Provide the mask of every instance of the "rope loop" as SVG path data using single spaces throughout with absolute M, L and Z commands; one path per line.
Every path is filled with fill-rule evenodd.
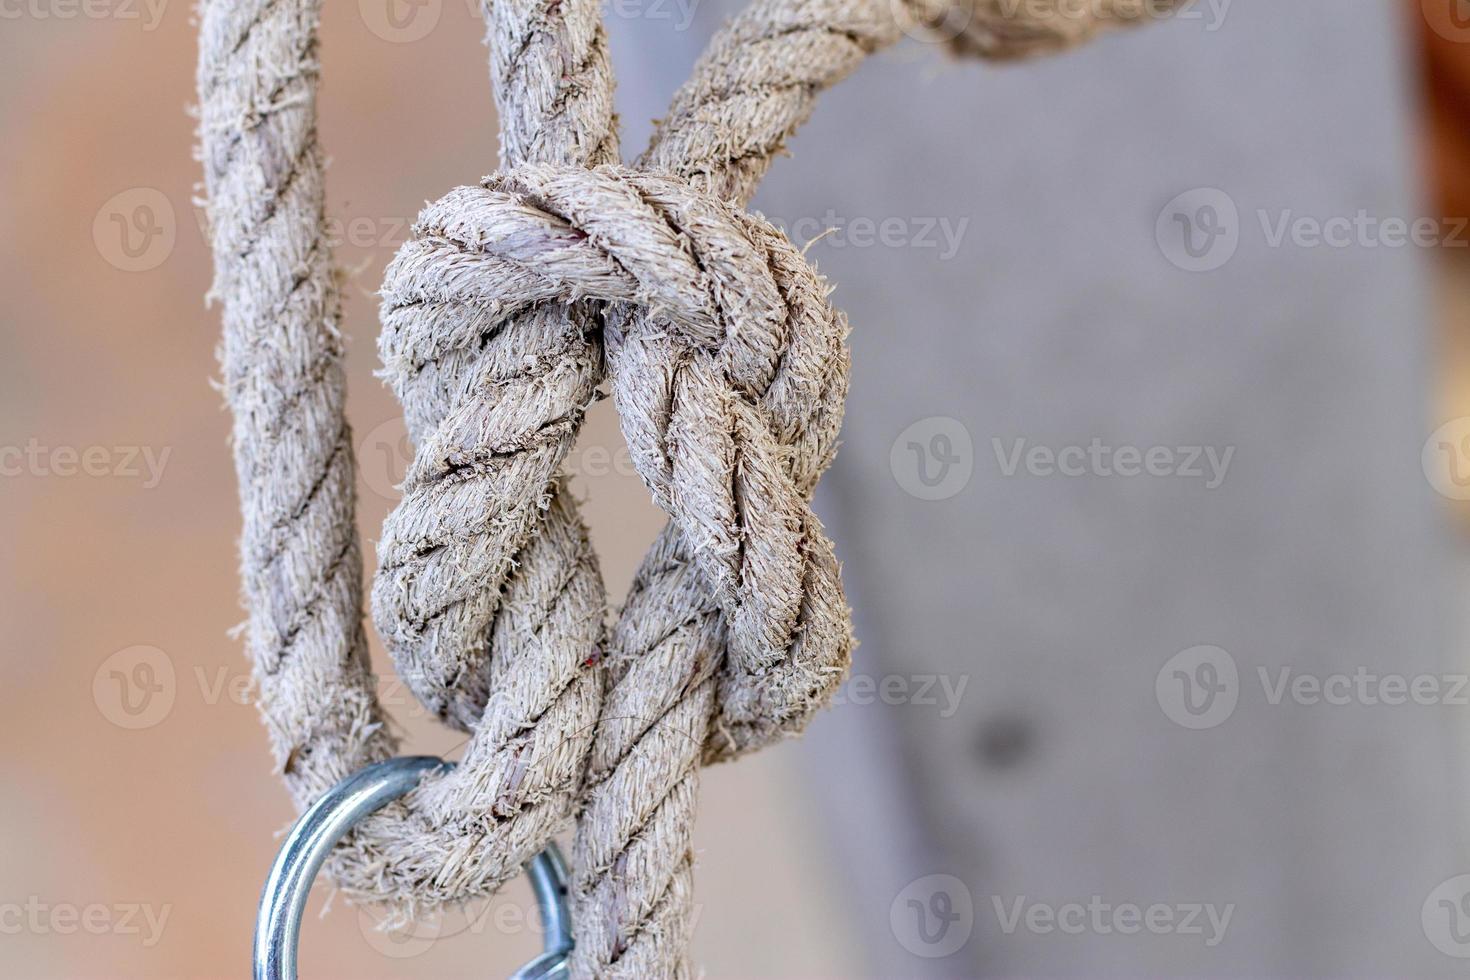
M 1163 15 L 1182 0 L 756 0 L 714 36 L 634 169 L 620 166 L 609 47 L 598 0 L 483 2 L 503 170 L 430 204 L 388 268 L 382 297 L 381 372 L 400 401 L 416 455 L 380 540 L 371 614 L 399 673 L 433 716 L 471 735 L 456 769 L 430 768 L 408 793 L 363 818 L 331 852 L 331 874 L 351 899 L 390 903 L 390 924 L 490 893 L 576 822 L 569 894 L 578 939 L 564 966 L 576 980 L 685 980 L 694 919 L 692 829 L 700 768 L 800 730 L 840 683 L 854 642 L 834 550 L 809 501 L 835 451 L 848 380 L 847 326 L 823 281 L 777 228 L 742 209 L 823 91 L 905 34 L 982 57 L 1020 57 L 1074 45 L 1105 29 Z M 261 710 L 280 772 L 302 810 L 397 749 L 368 658 L 355 516 L 353 438 L 346 420 L 340 283 L 325 228 L 324 157 L 315 128 L 320 0 L 201 0 L 198 123 L 218 299 L 223 303 L 222 367 L 242 506 L 241 571 Z M 636 468 L 670 521 L 648 552 L 609 634 L 601 573 L 561 470 L 588 408 L 608 382 Z
M 427 206 L 384 277 L 382 349 L 387 376 L 404 391 L 427 366 L 479 341 L 487 324 L 545 304 L 596 304 L 604 322 L 613 390 L 635 465 L 658 502 L 671 516 L 708 592 L 728 621 L 731 659 L 724 672 L 715 758 L 755 747 L 799 727 L 830 696 L 847 665 L 852 637 L 833 550 L 808 500 L 835 452 L 849 365 L 846 318 L 827 302 L 828 287 L 778 228 L 673 176 L 624 168 L 529 164 L 488 176 L 478 187 L 460 187 Z M 483 707 L 483 699 L 465 695 L 474 672 L 463 663 L 475 637 L 450 632 L 467 621 L 440 615 L 449 597 L 438 569 L 483 557 L 458 551 L 452 528 L 401 525 L 391 518 L 380 544 L 380 574 L 374 593 L 376 618 L 400 668 L 426 705 Z M 485 447 L 482 431 L 460 432 L 441 425 L 418 455 L 472 474 Z M 437 521 L 452 522 L 465 512 L 450 500 L 431 510 Z M 521 409 L 540 421 L 554 406 L 543 388 L 539 405 Z

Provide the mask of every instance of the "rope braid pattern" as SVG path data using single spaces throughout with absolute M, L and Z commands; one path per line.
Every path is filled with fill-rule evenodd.
M 387 758 L 395 749 L 374 696 L 361 620 L 361 562 L 355 522 L 355 470 L 351 432 L 345 421 L 339 289 L 323 230 L 323 162 L 315 128 L 318 2 L 210 1 L 200 10 L 199 133 L 215 271 L 210 297 L 223 302 L 222 388 L 233 415 L 232 443 L 243 517 L 240 556 L 247 638 L 260 705 L 278 767 L 296 804 L 303 807 L 361 765 Z
M 385 286 L 380 346 L 385 376 L 402 404 L 416 451 L 399 504 L 384 523 L 373 595 L 373 617 L 398 670 L 420 701 L 447 723 L 473 734 L 466 757 L 435 800 L 432 783 L 419 789 L 434 812 L 474 815 L 493 799 L 494 836 L 460 851 L 495 871 L 472 895 L 496 886 L 570 823 L 602 699 L 601 668 L 606 592 L 575 503 L 557 476 L 602 378 L 601 324 L 589 303 L 570 306 L 549 295 L 518 303 L 510 291 L 478 284 L 468 293 L 456 287 L 474 273 L 449 242 L 420 230 L 391 263 L 386 277 L 414 284 L 396 292 Z M 617 159 L 608 44 L 596 0 L 530 0 L 486 7 L 493 88 L 500 111 L 502 164 L 538 162 L 585 168 Z M 468 891 L 458 887 L 433 897 L 446 902 Z
M 439 583 L 421 604 L 420 629 L 383 630 L 404 678 L 441 717 L 474 733 L 458 769 L 425 778 L 415 792 L 364 821 L 334 853 L 331 873 L 349 897 L 391 903 L 394 922 L 491 892 L 569 822 L 602 694 L 598 671 L 606 595 L 574 503 L 555 485 L 555 475 L 601 373 L 600 327 L 557 308 L 528 310 L 515 331 L 479 333 L 472 351 L 446 343 L 393 381 L 405 400 L 410 433 L 421 448 L 381 547 L 387 605 L 424 582 L 415 563 L 478 558 L 474 588 Z M 212 294 L 224 303 L 223 386 L 235 419 L 233 439 L 244 519 L 241 560 L 255 681 L 275 757 L 299 809 L 362 766 L 389 758 L 397 749 L 375 695 L 361 622 L 361 563 L 354 521 L 355 463 L 343 409 L 339 287 L 323 232 L 322 158 L 315 123 L 317 1 L 233 3 L 210 0 L 201 6 L 200 135 L 216 273 Z M 594 162 L 614 156 L 615 134 L 605 36 L 594 1 L 550 0 L 542 4 L 498 4 L 489 20 L 494 70 L 515 50 L 523 59 L 496 73 L 496 94 L 526 92 L 531 108 L 505 113 L 504 152 Z M 456 453 L 451 436 L 478 423 L 501 434 L 487 455 Z M 474 311 L 434 308 L 430 316 L 475 328 Z M 478 519 L 480 539 L 462 546 L 460 513 Z
M 472 734 L 462 764 L 364 821 L 334 854 L 332 873 L 351 898 L 388 902 L 400 918 L 491 892 L 578 814 L 573 883 L 576 977 L 685 977 L 693 915 L 691 834 L 700 764 L 738 756 L 801 729 L 843 678 L 854 642 L 834 552 L 808 501 L 836 449 L 849 368 L 845 318 L 827 303 L 828 288 L 779 230 L 742 210 L 771 161 L 812 110 L 817 95 L 912 27 L 934 28 L 958 52 L 1005 59 L 1054 50 L 1160 11 L 1166 0 L 1037 0 L 758 0 L 716 36 L 635 169 L 618 167 L 611 67 L 595 0 L 505 0 L 486 10 L 492 81 L 502 125 L 502 172 L 430 204 L 385 274 L 380 352 L 418 452 L 380 543 L 373 616 L 403 678 L 440 719 Z M 249 646 L 273 752 L 299 808 L 357 769 L 397 750 L 373 691 L 363 631 L 351 436 L 343 415 L 339 288 L 324 238 L 322 162 L 315 126 L 317 0 L 204 0 L 200 11 L 200 140 L 224 334 L 221 355 L 244 517 L 241 551 Z M 606 370 L 635 465 L 671 521 L 650 548 L 603 653 L 604 588 L 581 521 L 557 474 Z
M 845 320 L 832 314 L 826 332 L 795 327 L 825 305 L 826 291 L 777 232 L 765 252 L 789 314 L 790 333 L 770 335 L 781 350 L 783 374 L 772 378 L 742 373 L 733 350 L 722 367 L 642 311 L 610 312 L 606 336 L 614 397 L 633 461 L 659 504 L 672 518 L 642 563 L 611 638 L 609 690 L 591 761 L 573 863 L 573 899 L 578 938 L 572 964 L 575 977 L 682 978 L 690 975 L 686 954 L 694 922 L 692 833 L 699 764 L 734 757 L 800 730 L 829 699 L 848 667 L 853 636 L 834 555 L 807 501 L 836 449 L 848 368 Z M 1133 22 L 1147 12 L 1146 0 L 1119 0 L 1081 21 L 1059 0 L 1024 25 L 1003 0 L 957 6 L 941 0 L 758 0 L 716 35 L 659 125 L 638 167 L 677 174 L 696 192 L 743 207 L 784 144 L 810 115 L 820 92 L 846 77 L 864 59 L 923 26 L 950 33 L 952 51 L 991 57 L 1020 57 L 1077 44 L 1108 24 Z

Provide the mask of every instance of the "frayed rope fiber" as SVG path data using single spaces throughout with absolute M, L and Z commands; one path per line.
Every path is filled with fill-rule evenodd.
M 382 295 L 382 373 L 401 403 L 417 454 L 379 544 L 371 614 L 400 675 L 435 716 L 470 735 L 462 762 L 361 823 L 335 851 L 330 871 L 352 900 L 387 903 L 396 922 L 491 893 L 557 834 L 575 826 L 572 878 L 576 978 L 686 978 L 693 911 L 691 835 L 700 765 L 737 756 L 801 730 L 844 678 L 854 640 L 835 553 L 809 501 L 836 450 L 849 369 L 846 318 L 828 303 L 829 288 L 778 229 L 744 209 L 762 175 L 812 109 L 818 94 L 905 33 L 935 35 L 956 52 L 1003 59 L 1057 50 L 1170 7 L 1170 0 L 758 0 L 716 35 L 635 167 L 620 167 L 607 39 L 595 0 L 510 0 L 485 6 L 492 86 L 500 113 L 500 170 L 429 205 L 386 272 Z M 340 284 L 324 234 L 323 157 L 316 130 L 318 0 L 204 0 L 200 8 L 199 137 L 223 338 L 220 354 L 243 517 L 240 549 L 248 648 L 274 758 L 300 809 L 354 771 L 397 752 L 367 659 L 351 433 L 344 416 Z M 601 572 L 560 470 L 590 403 L 609 386 L 636 468 L 670 521 L 651 547 L 609 632 Z

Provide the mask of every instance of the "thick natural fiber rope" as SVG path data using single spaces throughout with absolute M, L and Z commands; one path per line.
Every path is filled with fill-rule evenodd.
M 951 46 L 959 54 L 974 54 L 993 59 L 1017 59 L 1061 51 L 1087 41 L 1104 31 L 1168 16 L 1186 0 L 969 0 L 971 8 L 967 17 L 963 10 L 946 14 L 940 28 L 951 39 Z
M 526 166 L 451 193 L 421 214 L 414 238 L 388 270 L 384 291 L 387 321 L 425 304 L 523 307 L 552 296 L 626 303 L 659 313 L 647 342 L 677 348 L 677 370 L 636 382 L 653 393 L 662 384 L 680 410 L 665 420 L 665 434 L 681 445 L 674 465 L 684 493 L 701 496 L 718 511 L 733 509 L 719 487 L 732 488 L 742 507 L 762 507 L 762 522 L 737 546 L 756 586 L 754 602 L 782 609 L 781 668 L 733 693 L 746 717 L 742 725 L 767 733 L 796 725 L 839 682 L 851 640 L 835 557 L 805 499 L 835 449 L 847 369 L 846 322 L 826 302 L 826 288 L 777 229 L 672 177 L 605 167 L 593 169 Z M 660 741 L 644 708 L 682 693 L 669 685 L 691 669 L 620 672 L 619 692 L 627 701 L 605 716 L 600 732 L 614 743 L 631 735 L 627 750 L 610 757 L 620 772 L 596 765 L 600 779 L 586 818 L 604 831 L 581 839 L 614 843 L 601 854 L 579 846 L 578 859 L 599 870 L 600 892 L 619 894 L 668 879 L 629 863 L 652 844 L 647 861 L 687 858 L 651 835 L 634 849 L 626 835 L 642 829 L 666 795 L 666 762 L 698 756 L 705 725 L 671 729 L 685 742 L 653 753 L 645 772 L 636 756 Z M 663 607 L 646 624 L 681 631 L 692 604 L 707 629 L 724 633 L 719 607 L 703 610 L 711 593 L 707 579 L 687 576 L 680 609 Z M 737 587 L 730 588 L 728 622 L 763 641 L 770 628 L 759 615 L 742 617 Z M 716 669 L 724 654 L 719 646 L 701 648 Z M 692 822 L 692 795 L 673 822 Z M 584 932 L 578 951 L 597 949 L 594 933 Z M 702 541 L 714 551 L 721 546 L 717 527 Z M 628 969 L 642 970 L 635 956 L 622 961 Z M 595 930 L 601 916 L 578 919 Z M 611 969 L 609 956 L 588 971 Z
M 807 501 L 834 449 L 846 377 L 845 323 L 825 302 L 826 290 L 781 234 L 738 208 L 821 91 L 913 24 L 942 25 L 957 50 L 1006 57 L 1054 49 L 1159 8 L 1145 0 L 1120 0 L 1078 8 L 1075 0 L 980 0 L 961 8 L 936 0 L 759 1 L 716 37 L 640 165 L 661 175 L 600 166 L 616 157 L 605 38 L 588 0 L 498 5 L 487 17 L 506 172 L 429 207 L 385 285 L 384 362 L 420 449 L 381 547 L 375 614 L 401 672 L 442 719 L 474 733 L 462 766 L 374 817 L 339 850 L 333 872 L 353 896 L 394 901 L 404 913 L 489 892 L 564 824 L 586 764 L 574 876 L 578 976 L 683 977 L 692 913 L 690 838 L 699 761 L 728 757 L 800 728 L 840 680 L 852 644 L 834 556 Z M 351 441 L 342 414 L 338 295 L 323 237 L 321 163 L 315 135 L 316 2 L 204 2 L 201 19 L 201 146 L 226 334 L 221 353 L 245 518 L 241 549 L 252 656 L 272 745 L 298 805 L 394 747 L 372 693 L 360 623 Z M 578 517 L 555 477 L 599 379 L 602 316 L 615 395 L 639 470 L 673 520 L 648 555 L 613 635 L 608 699 L 596 728 L 602 587 Z
M 568 306 L 552 295 L 516 304 L 493 292 L 489 303 L 432 290 L 386 308 L 381 347 L 387 378 L 401 401 L 417 451 L 399 504 L 384 524 L 373 596 L 374 619 L 398 669 L 420 700 L 446 722 L 471 733 L 478 774 L 466 773 L 448 806 L 473 815 L 488 783 L 505 805 L 491 846 L 498 874 L 511 873 L 571 821 L 602 698 L 604 588 L 574 501 L 558 481 L 558 472 L 602 377 L 601 325 L 587 304 Z M 487 9 L 492 83 L 500 114 L 502 164 L 536 162 L 584 168 L 616 160 L 616 124 L 606 38 L 596 0 L 498 2 Z M 408 271 L 418 260 L 410 247 L 395 258 L 393 269 Z M 468 272 L 451 265 L 442 270 L 452 282 Z
M 609 318 L 607 340 L 614 395 L 634 463 L 672 520 L 645 559 L 615 629 L 609 657 L 611 684 L 593 755 L 572 868 L 578 941 L 573 964 L 578 977 L 683 977 L 689 975 L 686 952 L 694 920 L 691 841 L 699 764 L 752 749 L 801 728 L 839 683 L 848 663 L 851 635 L 834 557 L 806 501 L 834 450 L 846 378 L 846 346 L 838 341 L 824 383 L 793 391 L 761 386 L 731 370 L 721 411 L 690 388 L 711 387 L 703 367 L 655 321 L 620 310 Z M 970 53 L 1014 55 L 1061 46 L 1091 32 L 1035 23 L 1026 31 L 999 31 L 997 0 L 965 11 L 927 0 L 897 7 L 884 0 L 758 0 L 715 38 L 676 97 L 640 166 L 677 173 L 695 187 L 740 205 L 747 201 L 776 154 L 811 112 L 817 95 L 913 25 L 953 23 L 970 14 L 953 47 Z M 742 417 L 752 403 L 774 407 L 765 431 Z M 776 436 L 764 446 L 746 434 Z
M 361 765 L 388 757 L 395 748 L 375 699 L 361 623 L 361 570 L 354 518 L 355 478 L 351 433 L 344 419 L 338 284 L 323 233 L 323 162 L 315 130 L 317 2 L 209 1 L 200 6 L 199 131 L 215 270 L 211 296 L 223 302 L 222 384 L 235 421 L 232 436 L 243 518 L 240 552 L 250 651 L 261 709 L 278 765 L 296 802 L 302 807 Z
M 217 272 L 213 293 L 224 303 L 225 337 L 221 352 L 245 521 L 241 545 L 249 637 L 260 701 L 277 760 L 299 807 L 360 767 L 390 756 L 396 747 L 374 697 L 363 632 L 351 438 L 342 413 L 338 290 L 323 232 L 322 162 L 315 129 L 317 2 L 207 3 L 201 7 L 200 135 Z M 364 822 L 334 858 L 334 877 L 354 897 L 393 902 L 401 916 L 492 891 L 569 822 L 600 701 L 599 659 L 605 596 L 575 505 L 552 481 L 601 370 L 600 337 L 559 307 L 531 310 L 517 328 L 471 357 L 448 356 L 397 384 L 410 398 L 409 424 L 416 438 L 445 417 L 470 425 L 479 410 L 518 453 L 512 466 L 479 468 L 439 440 L 421 449 L 409 478 L 407 503 L 380 547 L 386 565 L 465 514 L 502 531 L 499 581 L 480 586 L 494 602 L 442 592 L 428 599 L 477 631 L 447 681 L 437 632 L 422 650 L 389 641 L 405 677 L 434 709 L 474 734 L 459 767 L 448 776 L 426 778 L 415 793 Z M 497 4 L 489 28 L 499 94 L 516 91 L 518 109 L 503 110 L 505 152 L 591 164 L 612 155 L 611 75 L 597 6 L 584 0 L 551 0 L 543 5 Z M 439 527 L 416 525 L 412 506 L 426 497 L 437 509 Z M 567 407 L 560 420 L 523 411 L 532 402 Z M 523 53 L 508 68 L 505 51 Z

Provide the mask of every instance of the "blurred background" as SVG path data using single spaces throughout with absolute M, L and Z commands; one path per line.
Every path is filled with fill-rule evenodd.
M 1470 659 L 1465 656 L 1470 449 L 1470 18 L 1465 0 L 1200 0 L 1177 16 L 1055 58 L 1000 67 L 952 63 L 931 45 L 906 41 L 828 95 L 755 204 L 806 243 L 854 323 L 854 375 L 844 449 L 817 502 L 839 548 L 862 643 L 852 681 L 804 739 L 707 772 L 700 815 L 696 957 L 709 978 L 1072 976 L 1452 976 L 1470 958 Z M 291 808 L 271 768 L 237 639 L 236 495 L 214 358 L 219 316 L 202 305 L 210 276 L 192 149 L 193 13 L 182 0 L 0 0 L 0 637 L 0 970 L 13 977 L 245 977 L 255 902 Z M 393 399 L 375 378 L 376 284 L 422 203 L 495 168 L 495 125 L 475 4 L 452 0 L 364 0 L 326 5 L 320 115 L 338 260 L 353 275 L 347 298 L 349 409 L 359 451 L 361 533 L 372 543 L 411 454 Z M 317 888 L 303 938 L 304 977 L 501 977 L 539 948 L 528 888 L 516 882 L 492 902 L 397 935 Z M 736 0 L 614 0 L 608 7 L 630 158 L 711 32 L 737 9 Z M 569 464 L 615 599 L 660 525 L 603 402 Z M 460 740 L 425 720 L 375 643 L 383 694 L 415 752 L 452 753 Z

